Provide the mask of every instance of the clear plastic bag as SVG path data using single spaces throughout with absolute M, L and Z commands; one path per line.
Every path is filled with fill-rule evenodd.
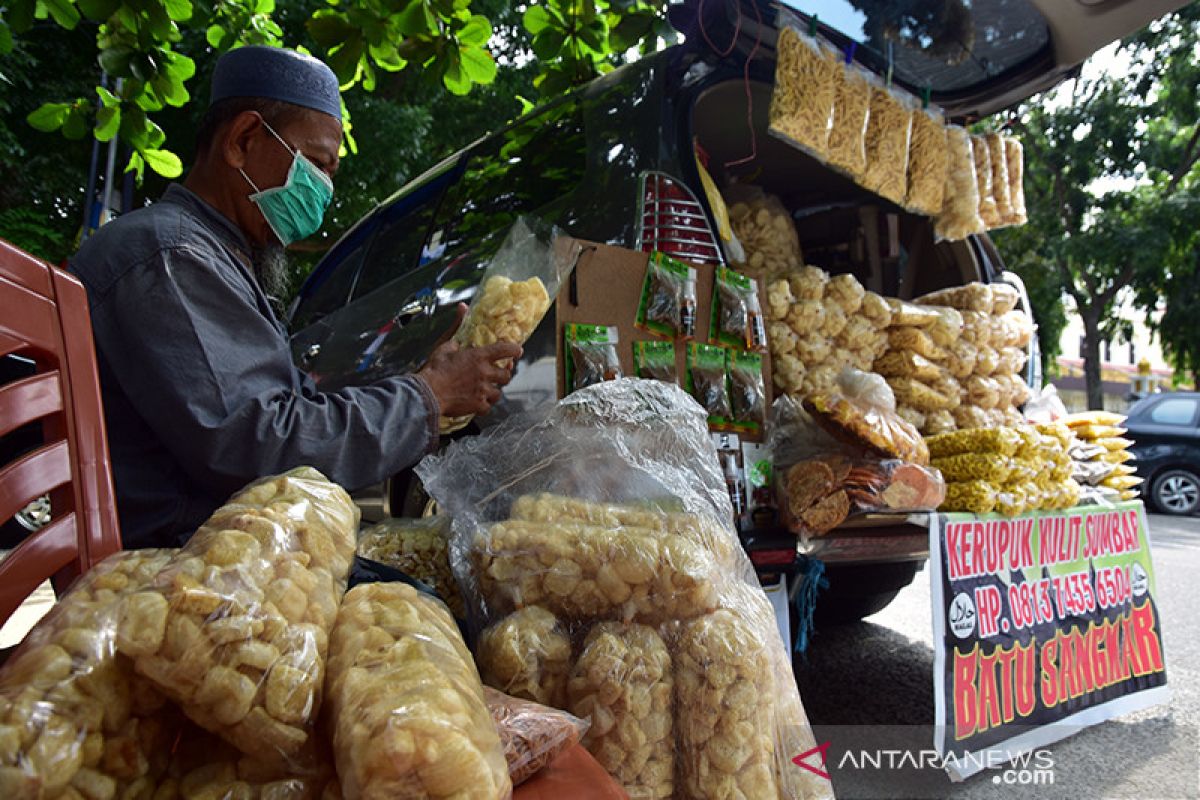
M 778 36 L 775 81 L 769 113 L 771 132 L 789 141 L 815 157 L 825 160 L 832 122 L 837 80 L 841 67 L 836 54 L 831 48 L 789 26 L 784 26 Z
M 947 357 L 943 365 L 955 379 L 962 380 L 974 373 L 978 354 L 978 348 L 964 338 L 959 338 L 946 348 Z
M 980 195 L 976 174 L 970 135 L 964 128 L 957 126 L 947 126 L 947 148 L 948 154 L 947 175 L 943 208 L 935 220 L 935 238 L 939 241 L 960 241 L 971 235 L 985 232 L 984 222 L 979 213 Z
M 865 188 L 898 205 L 903 205 L 906 197 L 910 139 L 914 105 L 911 98 L 905 97 L 881 85 L 874 85 L 872 89 L 869 120 L 865 138 L 867 159 L 867 165 L 861 183 Z
M 131 664 L 118 656 L 115 645 L 122 599 L 146 589 L 175 552 L 171 550 L 121 551 L 107 558 L 79 579 L 30 632 L 0 670 L 0 796 L 16 800 L 137 793 L 153 787 L 165 770 L 169 747 L 184 719 L 149 682 L 135 673 Z
M 833 119 L 828 141 L 827 162 L 832 166 L 845 172 L 857 182 L 862 182 L 867 163 L 865 139 L 869 118 L 872 87 L 870 73 L 852 64 L 843 66 L 836 79 Z
M 939 319 L 926 328 L 935 345 L 944 348 L 950 348 L 961 340 L 964 324 L 962 314 L 956 309 L 948 307 L 932 306 L 937 312 Z
M 590 726 L 589 722 L 557 709 L 533 702 L 509 696 L 488 686 L 484 686 L 484 697 L 501 741 L 513 786 L 520 785 L 550 764 L 563 752 L 577 744 Z
M 939 315 L 936 310 L 900 300 L 895 298 L 886 298 L 891 313 L 889 323 L 890 327 L 905 327 L 909 326 L 922 328 L 926 328 L 935 324 L 939 319 Z
M 655 381 L 621 380 L 589 387 L 556 404 L 509 419 L 478 436 L 454 442 L 443 454 L 427 457 L 416 469 L 429 493 L 455 518 L 452 560 L 485 625 L 509 610 L 517 592 L 526 606 L 552 584 L 549 601 L 567 629 L 582 637 L 597 624 L 635 622 L 655 627 L 671 656 L 676 695 L 671 718 L 673 731 L 694 730 L 679 699 L 681 645 L 675 630 L 720 610 L 732 615 L 749 643 L 736 653 L 742 662 L 756 664 L 754 697 L 762 713 L 762 726 L 752 731 L 730 727 L 731 744 L 763 739 L 769 744 L 754 760 L 766 762 L 764 781 L 783 787 L 768 796 L 789 798 L 829 796 L 829 783 L 797 775 L 790 758 L 814 745 L 772 611 L 732 527 L 733 509 L 703 409 L 677 387 Z M 699 775 L 722 757 L 716 747 L 694 740 L 673 750 L 679 776 Z M 687 515 L 704 524 L 669 534 L 675 515 Z M 497 529 L 524 529 L 516 539 L 498 542 Z M 663 518 L 658 525 L 626 526 L 641 521 L 637 513 Z M 573 522 L 553 509 L 570 508 L 587 522 Z M 553 515 L 554 522 L 519 520 L 517 516 Z M 529 530 L 546 531 L 547 537 L 533 542 L 523 534 Z M 710 713 L 724 713 L 717 705 L 705 704 Z M 504 567 L 493 569 L 502 550 Z
M 958 426 L 952 410 L 944 409 L 929 412 L 925 426 L 922 430 L 922 434 L 931 435 L 956 431 Z
M 893 324 L 893 316 L 892 307 L 886 299 L 872 291 L 865 291 L 860 310 L 860 314 L 871 322 L 877 330 L 882 330 Z
M 980 282 L 971 282 L 961 286 L 951 287 L 926 294 L 914 299 L 915 303 L 922 306 L 945 306 L 957 309 L 961 311 L 973 311 L 991 315 L 994 302 L 991 285 Z
M 941 370 L 938 365 L 916 352 L 904 350 L 891 350 L 874 362 L 874 371 L 886 377 L 911 377 L 921 381 L 936 381 L 941 375 Z
M 385 564 L 429 585 L 458 618 L 465 618 L 465 606 L 450 567 L 448 543 L 451 521 L 442 514 L 420 519 L 389 518 L 365 530 L 358 539 L 357 551 L 360 556 Z
M 829 434 L 840 441 L 875 452 L 886 457 L 924 465 L 928 464 L 928 451 L 918 431 L 896 413 L 896 399 L 892 390 L 881 376 L 846 368 L 840 374 L 834 391 L 810 395 L 803 403 L 804 410 Z
M 563 236 L 559 230 L 534 218 L 518 217 L 486 270 L 466 316 L 453 339 L 463 347 L 485 346 L 498 342 L 525 343 L 543 319 L 562 285 L 576 264 L 582 247 L 578 242 Z M 464 428 L 473 417 L 468 415 L 456 418 L 442 417 L 439 423 L 441 433 L 446 434 Z
M 347 592 L 330 639 L 329 676 L 329 704 L 335 761 L 344 799 L 391 797 L 421 798 L 468 797 L 488 800 L 511 797 L 512 787 L 507 763 L 473 660 L 446 606 L 404 583 L 367 583 Z
M 952 512 L 970 512 L 980 514 L 990 513 L 995 510 L 1000 499 L 999 492 L 995 486 L 983 480 L 975 480 L 963 482 L 950 482 L 946 484 L 946 495 L 940 510 Z
M 825 290 L 831 277 L 825 271 L 813 266 L 804 266 L 788 276 L 789 285 L 792 293 L 797 300 L 819 301 L 823 299 Z
M 981 428 L 976 428 L 960 430 L 953 433 L 927 437 L 926 441 L 931 454 L 935 459 L 962 454 L 996 454 L 1010 457 L 1016 454 L 1022 443 L 1022 437 L 1016 430 L 1005 428 Z
M 710 425 L 719 426 L 727 425 L 732 416 L 732 408 L 729 395 L 726 368 L 725 350 L 719 346 L 696 344 L 689 344 L 687 384 L 688 390 L 694 399 L 708 412 Z
M 761 350 L 767 342 L 761 308 L 757 292 L 757 284 L 751 279 L 732 270 L 722 267 L 717 269 L 714 289 L 710 328 L 710 341 L 729 347 Z
M 248 755 L 269 763 L 292 765 L 311 759 L 308 749 L 320 706 L 327 644 L 355 551 L 359 511 L 345 491 L 311 468 L 303 467 L 252 483 L 215 512 L 158 575 L 152 587 L 122 598 L 116 640 L 118 651 L 133 659 L 137 671 L 178 704 L 194 722 L 218 735 Z
M 979 206 L 979 215 L 987 229 L 991 230 L 999 226 L 1000 220 L 995 199 L 993 195 L 992 176 L 992 163 L 989 146 L 986 137 L 982 135 L 972 135 L 970 140 L 980 201 Z
M 936 216 L 941 212 L 944 204 L 948 158 L 947 135 L 943 116 L 936 111 L 924 109 L 914 111 L 912 115 L 912 130 L 909 154 L 907 195 L 905 205 L 909 211 L 929 216 Z
M 759 431 L 765 423 L 766 411 L 766 395 L 763 374 L 762 356 L 756 353 L 749 353 L 730 350 L 727 354 L 727 371 L 729 379 L 729 390 L 731 402 L 731 418 L 735 427 L 744 430 Z
M 890 350 L 912 352 L 922 356 L 927 359 L 940 362 L 945 360 L 947 356 L 946 351 L 936 345 L 928 333 L 924 329 L 913 327 L 901 326 L 890 328 L 888 332 L 888 345 Z
M 992 175 L 991 186 L 997 214 L 997 226 L 1006 226 L 1013 215 L 1010 193 L 1011 187 L 1007 166 L 1007 157 L 1002 137 L 998 134 L 992 133 L 985 136 L 987 141 Z
M 637 341 L 634 344 L 634 364 L 637 377 L 645 379 L 653 379 L 674 383 L 678 382 L 675 346 L 673 342 Z
M 729 208 L 732 227 L 746 254 L 741 270 L 751 276 L 780 276 L 802 267 L 802 253 L 797 233 L 791 216 L 778 197 L 767 193 L 758 187 L 731 183 L 722 196 L 731 203 Z
M 483 682 L 510 695 L 559 708 L 565 707 L 567 683 L 571 666 L 572 646 L 570 637 L 560 618 L 540 606 L 530 605 L 498 620 L 481 632 L 476 649 L 477 660 Z
M 1024 225 L 1027 221 L 1026 201 L 1023 181 L 1024 169 L 1024 160 L 1023 147 L 1018 139 L 1011 137 L 1004 137 L 1003 142 L 1005 150 L 1006 165 L 1009 187 L 1011 214 L 1004 222 L 1009 225 Z

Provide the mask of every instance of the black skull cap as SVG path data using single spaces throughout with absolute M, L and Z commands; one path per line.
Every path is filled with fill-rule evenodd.
M 220 57 L 213 73 L 210 106 L 224 99 L 249 97 L 276 100 L 316 110 L 341 120 L 341 106 L 338 81 L 332 70 L 323 62 L 309 55 L 288 49 L 265 46 L 245 46 L 227 52 Z

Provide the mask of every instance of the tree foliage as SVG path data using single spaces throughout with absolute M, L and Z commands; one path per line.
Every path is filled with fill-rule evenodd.
M 1118 295 L 1127 291 L 1149 315 L 1165 300 L 1171 324 L 1159 328 L 1169 352 L 1196 353 L 1195 337 L 1176 338 L 1173 288 L 1195 280 L 1197 231 L 1195 166 L 1200 150 L 1196 94 L 1199 6 L 1194 3 L 1122 42 L 1115 56 L 1129 58 L 1130 69 L 1084 76 L 1022 107 L 1011 124 L 1023 137 L 1027 156 L 1026 185 L 1030 222 L 1026 229 L 998 234 L 997 241 L 1026 281 L 1041 288 L 1043 324 L 1061 319 L 1053 308 L 1056 294 L 1070 296 L 1085 328 L 1085 369 L 1090 407 L 1102 405 L 1100 342 L 1118 337 L 1126 324 L 1114 315 Z M 1042 339 L 1049 351 L 1058 345 Z M 1193 314 L 1192 333 L 1200 330 Z

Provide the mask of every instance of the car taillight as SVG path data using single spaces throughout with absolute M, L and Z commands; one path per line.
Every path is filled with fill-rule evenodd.
M 648 172 L 643 177 L 640 218 L 638 232 L 638 248 L 645 252 L 659 251 L 692 263 L 724 264 L 724 260 L 718 240 L 709 223 L 703 207 L 688 187 L 680 181 L 662 173 Z
M 792 564 L 796 558 L 796 549 L 794 547 L 785 549 L 771 549 L 753 550 L 747 551 L 751 561 L 755 566 L 784 566 Z

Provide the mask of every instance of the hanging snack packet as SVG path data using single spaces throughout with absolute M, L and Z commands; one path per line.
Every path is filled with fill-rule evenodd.
M 981 135 L 972 135 L 971 140 L 972 154 L 979 196 L 979 214 L 988 230 L 995 228 L 1001 223 L 993 193 L 992 178 L 992 165 L 989 145 L 985 136 Z
M 870 106 L 870 116 L 865 138 L 867 166 L 861 183 L 865 188 L 898 205 L 903 205 L 907 192 L 907 174 L 913 110 L 907 99 L 881 85 L 875 85 L 872 90 Z
M 912 116 L 912 131 L 909 157 L 906 208 L 915 213 L 934 216 L 941 212 L 944 199 L 948 158 L 947 136 L 945 124 L 941 114 L 929 109 L 915 111 Z
M 1009 225 L 1024 225 L 1027 220 L 1027 216 L 1023 178 L 1024 166 L 1023 147 L 1018 139 L 1010 137 L 1002 137 L 1004 147 L 1009 188 L 1010 216 L 1004 221 Z
M 727 268 L 718 268 L 713 295 L 710 329 L 710 341 L 715 344 L 754 350 L 763 350 L 766 342 L 765 326 L 757 294 L 757 284 L 751 279 Z
M 1004 144 L 1001 136 L 996 133 L 986 134 L 992 173 L 992 190 L 997 212 L 997 226 L 1003 226 L 1009 224 L 1008 220 L 1012 217 L 1010 182 L 1007 166 L 1007 158 Z
M 732 416 L 736 429 L 756 432 L 760 430 L 765 422 L 766 410 L 765 386 L 763 376 L 763 358 L 761 354 L 728 350 L 727 355 L 727 367 L 731 400 Z
M 675 346 L 673 342 L 648 341 L 635 341 L 633 345 L 633 352 L 635 372 L 638 378 L 659 380 L 675 384 L 679 383 L 676 364 Z
M 784 27 L 779 35 L 775 84 L 770 107 L 770 131 L 818 158 L 824 159 L 827 150 L 834 105 L 836 75 L 840 67 L 836 56 L 831 49 L 790 27 Z
M 957 126 L 947 126 L 947 148 L 948 158 L 943 208 L 935 221 L 935 238 L 939 241 L 959 241 L 970 235 L 984 232 L 984 223 L 979 214 L 980 198 L 970 137 L 964 128 Z
M 869 117 L 872 88 L 867 72 L 853 65 L 846 65 L 840 72 L 835 87 L 835 96 L 832 128 L 830 132 L 827 160 L 831 166 L 843 170 L 857 182 L 861 182 L 867 167 L 865 140 Z
M 616 347 L 618 340 L 618 329 L 614 326 L 567 323 L 565 334 L 567 357 L 565 361 L 565 385 L 568 393 L 597 383 L 622 377 L 621 369 Z
M 721 427 L 728 425 L 732 416 L 732 410 L 727 385 L 725 349 L 718 346 L 692 343 L 688 350 L 687 390 L 707 412 L 710 425 Z
M 696 276 L 694 269 L 659 252 L 654 252 L 648 263 L 636 320 L 636 326 L 663 336 L 689 338 L 695 334 Z

